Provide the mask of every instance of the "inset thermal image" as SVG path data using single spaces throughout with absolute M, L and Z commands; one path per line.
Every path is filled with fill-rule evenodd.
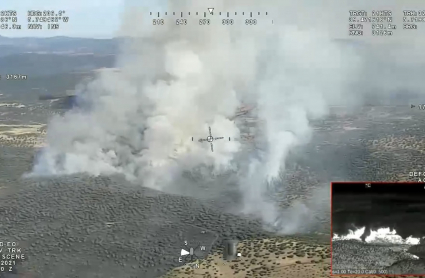
M 332 183 L 332 275 L 354 274 L 361 275 L 369 274 L 373 275 L 398 274 L 425 274 L 425 245 L 423 239 L 425 235 L 425 183 L 384 183 L 362 182 Z

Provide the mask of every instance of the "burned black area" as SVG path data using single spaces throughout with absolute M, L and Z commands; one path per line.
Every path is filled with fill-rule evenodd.
M 421 237 L 425 236 L 425 184 L 421 183 L 371 183 L 369 187 L 364 183 L 332 183 L 332 234 L 345 235 L 351 230 L 366 227 L 365 232 L 362 237 L 363 239 L 370 234 L 370 230 L 375 230 L 379 228 L 388 228 L 395 229 L 399 235 L 405 238 L 410 236 L 417 237 Z

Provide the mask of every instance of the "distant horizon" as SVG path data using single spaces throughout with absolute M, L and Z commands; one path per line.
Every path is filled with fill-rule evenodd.
M 131 38 L 131 36 L 120 36 L 100 37 L 79 36 L 64 35 L 48 36 L 8 36 L 0 35 L 0 38 L 19 39 L 26 39 L 24 38 L 31 39 L 41 39 L 58 38 L 63 37 L 61 38 L 82 39 L 87 39 L 104 40 L 108 40 L 124 38 Z M 334 38 L 335 41 L 344 41 L 352 43 L 360 44 L 364 44 L 366 42 L 358 40 L 354 38 Z
M 13 39 L 28 38 L 34 38 L 41 39 L 45 38 L 46 39 L 51 38 L 66 37 L 64 38 L 87 39 L 111 39 L 123 37 L 125 36 L 87 36 L 67 35 L 63 35 L 43 36 L 8 36 L 0 35 L 0 37 Z
M 97 36 L 99 37 L 91 36 L 80 36 L 64 35 L 44 36 L 8 36 L 0 35 L 0 37 L 12 39 L 34 38 L 41 39 L 46 38 L 44 39 L 53 38 L 59 38 L 61 37 L 66 38 L 85 39 L 97 39 L 101 40 L 103 39 L 107 39 L 124 38 L 129 36 L 117 36 L 103 37 Z

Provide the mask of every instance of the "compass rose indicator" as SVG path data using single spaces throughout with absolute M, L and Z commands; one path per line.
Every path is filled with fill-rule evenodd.
M 199 243 L 194 247 L 189 248 L 188 243 L 186 240 L 184 243 L 184 247 L 182 248 L 180 252 L 180 256 L 178 261 L 182 263 L 192 263 L 197 261 L 204 257 L 206 250 L 206 246 L 202 245 Z
M 224 137 L 213 137 L 211 127 L 209 127 L 209 136 L 205 137 L 207 138 L 202 138 L 197 141 L 200 142 L 205 142 L 210 143 L 212 153 L 213 151 L 214 153 L 214 149 L 213 142 L 217 140 L 224 139 Z M 192 136 L 192 140 L 193 142 L 193 138 Z M 229 140 L 230 142 L 230 138 L 229 136 Z

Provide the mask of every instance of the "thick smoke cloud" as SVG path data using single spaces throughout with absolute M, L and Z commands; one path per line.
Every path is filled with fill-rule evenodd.
M 355 42 L 347 42 L 348 10 L 355 7 L 347 1 L 263 1 L 259 5 L 252 1 L 215 1 L 210 5 L 217 11 L 269 11 L 270 17 L 258 17 L 258 26 L 247 26 L 239 19 L 231 26 L 222 26 L 220 17 L 207 26 L 199 26 L 196 21 L 184 26 L 176 26 L 174 22 L 168 22 L 163 26 L 153 26 L 148 11 L 131 7 L 123 16 L 122 28 L 119 35 L 129 37 L 117 61 L 118 72 L 103 72 L 84 89 L 84 99 L 92 105 L 90 110 L 75 109 L 52 119 L 48 127 L 47 146 L 38 156 L 31 175 L 57 175 L 81 173 L 100 174 L 123 174 L 128 179 L 160 190 L 178 192 L 182 183 L 190 181 L 182 179 L 185 173 L 199 171 L 205 180 L 231 172 L 242 196 L 242 212 L 258 216 L 266 222 L 286 227 L 282 232 L 296 232 L 302 219 L 310 222 L 308 207 L 301 205 L 283 213 L 264 196 L 270 186 L 280 182 L 280 173 L 285 170 L 285 160 L 292 149 L 308 142 L 312 136 L 311 120 L 326 116 L 331 105 L 359 106 L 369 96 L 386 97 L 395 90 L 417 91 L 421 84 L 421 77 L 413 70 L 425 56 L 416 49 L 422 42 L 415 38 L 417 45 L 408 50 L 400 44 L 403 39 L 371 39 Z M 241 127 L 232 120 L 235 110 L 243 104 L 255 104 L 258 118 L 257 140 L 262 149 L 245 155 L 240 140 Z M 207 11 L 208 3 L 195 4 L 191 1 L 169 1 L 167 11 Z M 209 145 L 191 141 L 191 137 L 206 138 L 208 127 L 212 127 L 213 135 L 235 138 L 230 141 L 217 141 L 214 152 L 210 152 Z M 213 184 L 217 195 L 227 191 L 226 184 Z M 358 9 L 372 9 L 370 2 L 355 2 Z M 400 75 L 399 67 L 416 75 Z M 279 219 L 282 215 L 293 224 L 288 226 Z M 318 198 L 329 197 L 321 191 Z M 385 7 L 392 8 L 390 1 L 386 1 Z M 297 215 L 298 222 L 288 215 Z M 193 195 L 197 185 L 192 192 L 179 193 Z M 387 70 L 376 70 L 383 65 Z

